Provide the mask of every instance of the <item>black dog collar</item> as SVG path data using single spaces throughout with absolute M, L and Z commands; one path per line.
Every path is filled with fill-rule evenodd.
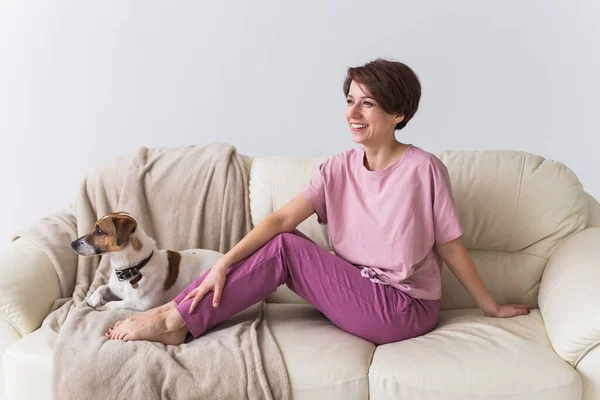
M 130 283 L 134 288 L 138 287 L 137 283 L 141 280 L 142 276 L 140 271 L 149 261 L 153 255 L 153 250 L 150 255 L 146 258 L 136 265 L 125 269 L 119 270 L 115 270 L 115 273 L 119 281 L 123 281 L 132 278 Z

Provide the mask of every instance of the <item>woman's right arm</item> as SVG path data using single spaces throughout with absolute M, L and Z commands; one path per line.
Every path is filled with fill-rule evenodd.
M 302 194 L 299 194 L 281 208 L 267 217 L 255 227 L 239 242 L 219 260 L 222 267 L 229 267 L 243 260 L 251 255 L 279 233 L 288 232 L 292 231 L 303 221 L 313 214 L 314 210 L 312 206 Z
M 202 283 L 185 297 L 182 302 L 194 297 L 190 310 L 191 314 L 198 303 L 208 291 L 214 290 L 213 306 L 218 306 L 225 281 L 226 272 L 229 267 L 243 260 L 251 255 L 279 233 L 291 232 L 302 222 L 314 213 L 314 209 L 304 195 L 300 193 L 282 207 L 267 217 L 255 227 L 239 242 L 222 257 L 218 259 L 217 263 L 212 267 L 210 272 Z

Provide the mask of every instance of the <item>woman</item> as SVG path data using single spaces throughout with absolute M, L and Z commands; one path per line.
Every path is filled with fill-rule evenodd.
M 460 238 L 463 232 L 457 217 L 448 173 L 444 164 L 432 154 L 396 140 L 394 131 L 403 129 L 417 111 L 421 93 L 420 82 L 412 70 L 402 63 L 378 59 L 363 66 L 349 69 L 343 88 L 347 99 L 345 115 L 354 142 L 363 145 L 328 159 L 299 194 L 283 207 L 267 217 L 201 277 L 170 303 L 118 323 L 105 334 L 112 339 L 131 340 L 150 340 L 175 345 L 183 343 L 188 332 L 197 337 L 222 321 L 273 293 L 283 283 L 318 309 L 339 328 L 379 345 L 423 335 L 436 327 L 441 294 L 441 260 L 447 264 L 487 316 L 508 317 L 530 313 L 527 305 L 498 305 L 492 298 L 480 278 Z M 335 254 L 331 254 L 294 229 L 313 213 L 317 214 L 319 223 L 327 224 Z

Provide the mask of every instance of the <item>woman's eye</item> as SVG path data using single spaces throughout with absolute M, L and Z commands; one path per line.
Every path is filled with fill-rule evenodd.
M 370 107 L 374 106 L 374 104 L 368 101 L 365 101 L 364 103 L 365 105 Z
M 347 104 L 351 104 L 354 102 L 350 99 L 347 99 L 346 103 L 347 101 Z

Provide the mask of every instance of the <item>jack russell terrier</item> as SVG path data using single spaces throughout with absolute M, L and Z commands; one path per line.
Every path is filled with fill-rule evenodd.
M 210 268 L 222 254 L 215 251 L 204 249 L 191 249 L 178 252 L 169 250 L 157 250 L 155 241 L 142 230 L 132 216 L 126 213 L 120 212 L 108 214 L 97 221 L 90 232 L 71 243 L 73 250 L 83 256 L 103 255 L 109 258 L 110 266 L 115 271 L 111 275 L 108 284 L 98 287 L 87 300 L 88 305 L 98 310 L 115 309 L 128 309 L 143 311 L 165 304 L 173 299 L 204 272 Z

